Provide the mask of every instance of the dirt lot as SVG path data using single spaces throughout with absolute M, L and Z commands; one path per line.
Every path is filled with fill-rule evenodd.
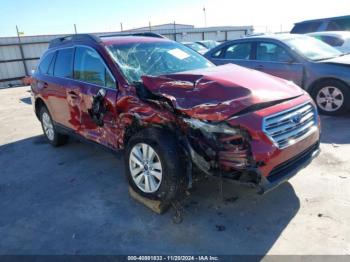
M 172 224 L 173 209 L 160 217 L 129 197 L 122 158 L 85 144 L 74 141 L 60 148 L 54 148 L 45 143 L 39 123 L 33 113 L 27 87 L 0 90 L 0 254 L 166 254 L 170 253 L 225 254 L 350 254 L 350 116 L 338 118 L 322 117 L 322 153 L 314 162 L 295 177 L 275 190 L 263 196 L 256 195 L 254 191 L 234 185 L 225 180 L 224 191 L 226 202 L 220 199 L 217 179 L 211 179 L 198 184 L 191 196 L 184 204 L 185 211 L 183 224 Z

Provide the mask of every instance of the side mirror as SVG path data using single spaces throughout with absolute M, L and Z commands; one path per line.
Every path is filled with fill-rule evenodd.
M 102 88 L 98 90 L 98 92 L 93 98 L 92 104 L 92 108 L 88 110 L 91 117 L 93 120 L 97 125 L 102 127 L 104 125 L 103 118 L 107 110 L 107 109 L 104 103 L 104 98 L 106 95 L 106 90 Z
M 100 90 L 99 88 L 98 94 L 97 92 L 96 97 L 102 98 L 103 99 L 106 95 L 106 90 L 102 88 Z

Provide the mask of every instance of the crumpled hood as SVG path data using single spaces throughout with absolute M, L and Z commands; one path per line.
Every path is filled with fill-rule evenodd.
M 194 118 L 205 120 L 219 121 L 224 120 L 249 107 L 257 104 L 293 98 L 303 94 L 303 90 L 291 82 L 250 69 L 230 64 L 208 68 L 155 77 L 147 76 L 142 76 L 143 84 L 153 93 L 168 98 L 176 109 Z

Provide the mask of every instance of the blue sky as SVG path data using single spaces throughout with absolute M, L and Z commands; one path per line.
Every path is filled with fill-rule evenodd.
M 125 29 L 129 29 L 148 25 L 149 21 L 154 25 L 173 22 L 193 24 L 198 27 L 204 26 L 203 6 L 207 9 L 207 26 L 230 25 L 254 25 L 257 31 L 277 31 L 281 28 L 288 31 L 294 22 L 314 18 L 343 15 L 350 15 L 350 7 L 349 0 L 334 0 L 330 1 L 310 0 L 202 0 L 102 0 L 97 1 L 85 0 L 58 0 L 54 1 L 44 0 L 0 0 L 0 36 L 8 36 L 15 35 L 15 28 L 16 24 L 27 35 L 43 34 L 74 33 L 74 28 L 73 24 L 77 24 L 78 32 L 120 31 L 120 21 Z

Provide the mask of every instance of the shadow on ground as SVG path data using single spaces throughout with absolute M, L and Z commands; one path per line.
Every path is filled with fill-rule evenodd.
M 31 105 L 32 104 L 31 99 L 30 97 L 24 97 L 26 98 L 21 98 L 20 101 L 26 104 Z
M 321 116 L 321 131 L 322 129 L 321 141 L 322 143 L 335 144 L 346 144 L 350 143 L 350 114 L 345 115 L 337 117 L 325 116 Z
M 94 147 L 73 141 L 60 148 L 54 148 L 47 144 L 41 135 L 6 145 L 0 146 L 0 163 L 1 167 L 0 188 L 0 233 L 1 237 L 0 250 L 2 254 L 165 254 L 173 253 L 186 254 L 266 254 L 299 209 L 300 203 L 291 185 L 287 183 L 266 195 L 258 196 L 253 190 L 236 186 L 227 181 L 224 182 L 224 201 L 220 198 L 218 180 L 210 179 L 200 182 L 192 192 L 190 197 L 184 203 L 184 221 L 180 224 L 172 224 L 173 209 L 160 217 L 130 198 L 128 194 L 122 158 Z

